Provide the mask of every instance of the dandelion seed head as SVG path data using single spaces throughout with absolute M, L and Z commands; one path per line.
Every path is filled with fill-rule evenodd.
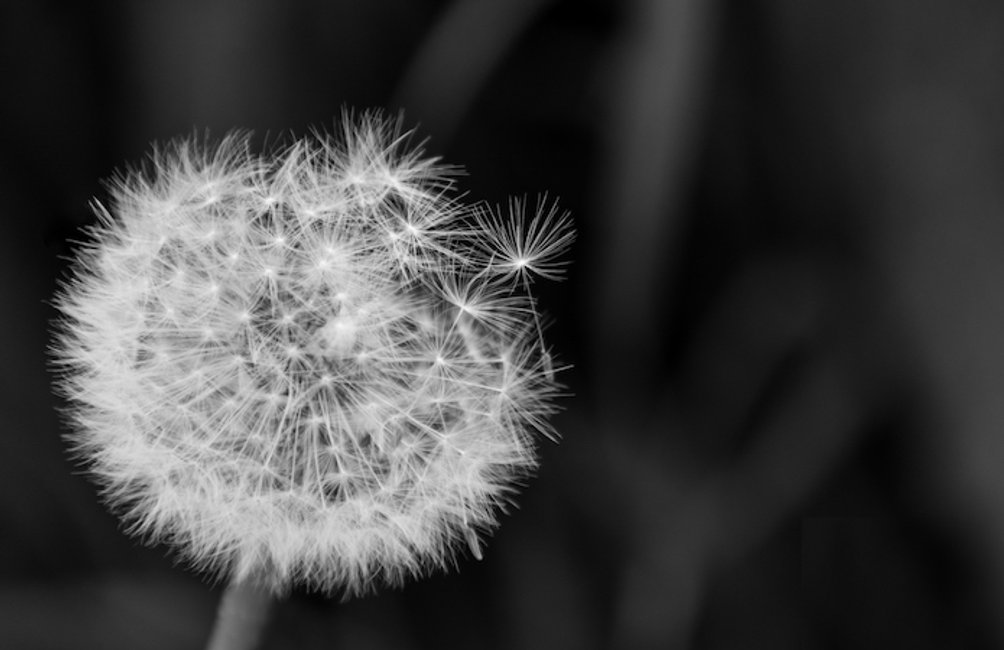
M 534 302 L 519 282 L 537 266 L 546 276 L 556 273 L 555 253 L 571 239 L 565 220 L 558 235 L 546 231 L 556 220 L 533 221 L 525 238 L 500 218 L 487 218 L 451 198 L 450 170 L 421 155 L 394 125 L 376 115 L 346 119 L 340 138 L 317 134 L 270 157 L 251 154 L 248 135 L 231 135 L 215 146 L 195 140 L 180 141 L 153 154 L 151 171 L 126 174 L 115 184 L 109 209 L 96 204 L 99 221 L 56 300 L 61 316 L 54 347 L 58 386 L 71 402 L 74 427 L 69 439 L 135 533 L 153 541 L 172 541 L 195 566 L 229 579 L 256 578 L 279 592 L 297 583 L 320 590 L 356 593 L 447 565 L 458 545 L 482 554 L 478 535 L 492 528 L 515 485 L 535 467 L 537 434 L 554 435 L 547 421 L 557 389 Z M 500 267 L 515 255 L 528 260 L 512 273 Z

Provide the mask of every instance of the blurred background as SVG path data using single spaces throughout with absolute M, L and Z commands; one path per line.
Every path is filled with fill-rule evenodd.
M 459 183 L 470 201 L 549 195 L 573 214 L 579 233 L 568 280 L 539 286 L 541 303 L 553 319 L 549 339 L 569 369 L 558 445 L 542 443 L 542 467 L 489 544 L 483 562 L 461 557 L 455 570 L 344 603 L 299 591 L 275 607 L 263 648 L 440 649 L 1004 648 L 1004 4 L 989 0 L 624 0 L 93 0 L 5 0 L 0 7 L 0 206 L 0 408 L 0 647 L 14 649 L 202 648 L 221 589 L 173 562 L 168 548 L 145 548 L 119 530 L 80 468 L 67 459 L 46 366 L 50 296 L 111 174 L 148 154 L 151 142 L 207 130 L 254 129 L 262 144 L 332 126 L 343 108 L 399 110 L 434 154 L 468 170 Z

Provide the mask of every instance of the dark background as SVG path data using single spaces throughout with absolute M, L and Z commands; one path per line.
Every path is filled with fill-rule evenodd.
M 5 0 L 0 9 L 0 306 L 0 646 L 7 648 L 200 648 L 208 635 L 220 589 L 172 562 L 168 548 L 146 548 L 120 531 L 83 473 L 66 458 L 46 367 L 50 294 L 91 215 L 88 201 L 105 195 L 101 180 L 148 153 L 150 142 L 207 130 L 254 129 L 263 141 L 332 126 L 344 107 L 399 110 L 437 156 L 468 169 L 459 184 L 473 202 L 548 194 L 572 212 L 580 232 L 567 281 L 539 287 L 542 304 L 554 319 L 549 338 L 571 369 L 563 375 L 573 394 L 556 422 L 564 440 L 542 444 L 543 466 L 488 546 L 483 562 L 461 556 L 455 570 L 344 603 L 300 591 L 278 604 L 264 641 L 265 648 L 582 648 L 991 648 L 1004 646 L 1004 6 L 992 0 L 630 0 L 365 0 L 165 0 L 72 2 Z

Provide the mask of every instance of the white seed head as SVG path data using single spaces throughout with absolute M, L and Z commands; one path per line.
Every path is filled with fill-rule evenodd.
M 452 199 L 448 169 L 405 147 L 406 139 L 394 125 L 374 115 L 347 119 L 341 139 L 320 135 L 297 142 L 271 159 L 250 154 L 247 135 L 230 135 L 215 147 L 191 139 L 155 153 L 149 170 L 125 175 L 115 184 L 111 211 L 97 204 L 100 221 L 56 300 L 62 315 L 54 346 L 59 388 L 70 398 L 75 428 L 68 438 L 135 532 L 153 541 L 171 541 L 197 566 L 231 579 L 256 578 L 279 592 L 296 583 L 327 591 L 363 592 L 378 581 L 393 582 L 448 563 L 458 543 L 480 555 L 478 535 L 492 529 L 513 488 L 536 465 L 535 434 L 552 435 L 547 420 L 557 388 L 526 275 L 536 269 L 554 276 L 557 254 L 573 237 L 567 219 L 534 219 L 526 236 L 512 229 L 525 221 L 488 217 Z

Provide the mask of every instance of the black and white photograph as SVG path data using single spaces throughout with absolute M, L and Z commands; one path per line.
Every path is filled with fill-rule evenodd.
M 0 549 L 0 650 L 992 650 L 1004 647 L 1004 4 L 990 0 L 751 0 L 0 0 Z

